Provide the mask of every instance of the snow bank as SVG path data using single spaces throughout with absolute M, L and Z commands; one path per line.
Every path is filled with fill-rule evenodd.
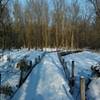
M 90 83 L 89 87 L 89 91 L 88 89 L 87 94 L 88 100 L 100 100 L 100 78 L 96 79 L 95 79 Z
M 2 85 L 9 84 L 11 85 L 14 91 L 18 88 L 16 86 L 18 85 L 20 76 L 20 70 L 16 68 L 17 63 L 22 59 L 23 59 L 25 56 L 27 60 L 32 60 L 32 61 L 34 65 L 34 61 L 37 56 L 42 54 L 44 52 L 38 51 L 33 50 L 33 49 L 29 51 L 28 49 L 23 49 L 19 50 L 5 51 L 3 52 L 3 56 L 1 56 L 0 61 L 0 67 L 1 79 L 1 83 Z M 5 100 L 9 97 L 5 97 L 4 99 L 4 95 L 1 96 L 2 100 Z M 8 56 L 10 59 L 10 61 L 8 61 Z
M 71 67 L 72 61 L 75 61 L 75 76 L 81 76 L 81 75 L 86 77 L 90 77 L 88 76 L 91 75 L 91 66 L 97 64 L 99 61 L 100 63 L 100 55 L 99 54 L 88 51 L 84 51 L 82 52 L 68 55 L 67 54 L 64 58 L 67 63 L 68 68 L 70 71 L 71 73 Z
M 84 51 L 82 52 L 68 55 L 67 54 L 64 58 L 67 63 L 67 66 L 70 72 L 70 76 L 71 75 L 71 71 L 72 61 L 75 61 L 75 69 L 76 83 L 74 89 L 75 87 L 74 91 L 74 95 L 73 95 L 76 99 L 76 96 L 78 100 L 80 97 L 77 97 L 78 94 L 79 96 L 79 92 L 80 88 L 79 90 L 80 86 L 79 88 L 80 84 L 80 77 L 83 76 L 86 78 L 86 82 L 87 84 L 87 79 L 90 78 L 91 78 L 92 71 L 91 70 L 91 66 L 94 65 L 96 65 L 99 61 L 100 63 L 100 54 L 95 53 L 88 51 Z M 96 80 L 94 80 L 89 87 L 91 88 L 88 93 L 88 99 L 86 100 L 100 100 L 100 79 Z

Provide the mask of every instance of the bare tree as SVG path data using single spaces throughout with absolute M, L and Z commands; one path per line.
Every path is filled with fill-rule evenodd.
M 87 0 L 91 2 L 94 7 L 96 15 L 100 17 L 100 0 Z
M 95 22 L 95 29 L 94 34 L 95 32 L 95 39 L 94 37 L 95 42 L 94 40 L 95 47 L 100 47 L 100 41 L 99 43 L 100 37 L 100 0 L 87 0 L 93 5 L 96 17 L 94 18 L 96 19 Z M 98 43 L 97 44 L 97 42 L 98 42 Z M 96 43 L 96 44 L 95 45 L 95 43 Z
M 8 26 L 9 20 L 8 22 L 10 15 L 9 17 L 9 12 L 7 4 L 8 4 L 9 0 L 0 0 L 0 34 L 1 32 L 0 36 L 1 40 L 0 38 L 1 42 L 0 40 L 1 44 L 1 46 L 0 47 L 5 48 L 5 43 L 6 45 L 5 41 L 6 43 L 6 37 L 5 39 L 6 33 L 6 29 Z

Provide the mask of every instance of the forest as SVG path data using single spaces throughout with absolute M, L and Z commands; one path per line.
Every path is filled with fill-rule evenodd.
M 100 0 L 0 0 L 0 48 L 2 49 L 21 48 L 21 47 L 28 48 L 36 48 L 34 49 L 41 48 L 61 48 L 72 49 L 83 48 L 96 49 L 100 48 Z

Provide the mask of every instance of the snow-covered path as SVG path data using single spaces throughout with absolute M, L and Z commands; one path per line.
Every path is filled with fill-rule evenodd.
M 18 90 L 15 94 L 10 100 L 80 100 L 80 76 L 84 76 L 86 80 L 86 85 L 88 82 L 90 78 L 92 80 L 88 87 L 86 91 L 86 96 L 87 100 L 100 100 L 100 78 L 94 79 L 92 77 L 91 65 L 95 65 L 100 62 L 100 55 L 99 53 L 95 53 L 91 51 L 82 51 L 84 52 L 75 53 L 67 55 L 62 57 L 66 63 L 69 71 L 69 76 L 71 76 L 71 71 L 72 61 L 76 62 L 75 63 L 75 84 L 74 89 L 72 94 L 69 93 L 70 88 L 68 85 L 69 81 L 66 79 L 64 71 L 62 66 L 59 60 L 57 53 L 55 52 L 50 53 L 50 52 L 45 55 L 41 61 L 31 72 L 24 83 L 23 84 Z M 26 49 L 19 51 L 12 51 L 9 55 L 9 52 L 5 52 L 4 56 L 2 57 L 4 58 L 3 63 L 1 60 L 0 63 L 0 70 L 2 73 L 2 78 L 1 83 L 4 84 L 7 82 L 9 82 L 12 87 L 12 88 L 17 86 L 15 85 L 18 85 L 20 76 L 20 70 L 16 69 L 15 67 L 17 62 L 19 62 L 24 56 L 29 61 L 31 60 L 34 66 L 35 58 L 38 58 L 36 57 L 41 56 L 44 52 L 32 50 L 29 51 Z M 7 55 L 9 56 L 10 54 L 11 61 L 9 62 L 5 59 Z M 12 65 L 10 68 L 9 64 Z M 6 100 L 8 99 L 4 99 L 2 100 Z M 10 73 L 6 73 L 9 72 L 10 70 Z M 19 73 L 14 73 L 17 72 Z M 13 59 L 13 63 L 12 61 Z
M 57 56 L 57 53 L 48 53 L 36 67 L 32 70 L 31 74 L 30 74 L 25 82 L 17 92 L 12 99 L 13 100 L 73 100 L 73 99 L 68 91 L 69 91 L 69 87 L 67 83 L 67 80 L 65 80 L 62 67 Z

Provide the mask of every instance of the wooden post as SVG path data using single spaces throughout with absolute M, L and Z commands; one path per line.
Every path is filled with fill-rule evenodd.
M 0 98 L 1 96 L 1 72 L 0 74 Z
M 72 88 L 73 88 L 75 84 L 75 80 L 74 69 L 75 68 L 74 61 L 72 61 L 72 73 L 70 74 L 72 74 L 70 79 L 69 82 L 71 89 L 72 93 L 71 91 L 72 94 L 73 90 Z
M 38 64 L 40 60 L 40 56 L 38 56 L 37 58 L 37 62 Z
M 37 62 L 37 58 L 35 58 L 35 64 L 37 64 L 38 60 Z
M 32 67 L 32 61 L 30 61 L 30 67 Z
M 81 75 L 80 82 L 80 100 L 85 100 L 85 78 L 82 76 Z
M 40 55 L 39 57 L 38 55 L 38 61 L 42 60 L 41 59 Z
M 1 86 L 1 72 L 0 74 L 0 88 Z
M 72 78 L 74 78 L 74 70 L 75 66 L 74 61 L 72 61 Z

